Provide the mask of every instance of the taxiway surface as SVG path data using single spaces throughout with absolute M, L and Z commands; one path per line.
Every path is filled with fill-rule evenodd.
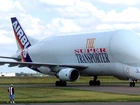
M 135 94 L 139 95 L 140 93 L 140 84 L 137 84 L 136 87 L 129 87 L 129 85 L 127 84 L 103 84 L 100 86 L 90 86 L 86 84 L 69 84 L 65 87 L 57 87 L 59 88 L 69 88 L 78 89 L 87 90 L 91 90 L 101 92 L 108 92 L 115 93 L 130 94 Z M 46 87 L 56 88 L 56 86 L 53 84 L 14 84 L 14 87 L 44 87 L 48 88 Z M 7 87 L 10 85 L 0 85 L 0 87 Z

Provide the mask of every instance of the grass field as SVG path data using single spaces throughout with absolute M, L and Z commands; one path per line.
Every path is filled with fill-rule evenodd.
M 12 83 L 16 84 L 16 83 L 20 84 L 18 83 L 22 84 L 26 84 L 30 83 L 32 84 L 36 83 L 34 84 L 43 83 L 53 84 L 56 82 L 54 81 L 60 80 L 55 77 L 7 77 L 9 78 L 5 77 L 0 77 L 0 84 L 7 84 Z M 97 78 L 101 81 L 101 83 L 105 84 L 103 83 L 110 83 L 108 84 L 113 83 L 113 84 L 116 83 L 114 84 L 119 83 L 128 83 L 127 79 L 126 81 L 117 79 L 117 78 L 111 76 L 107 77 L 106 76 L 102 76 L 102 77 Z M 89 82 L 89 80 L 93 80 L 93 77 L 80 77 L 80 79 L 75 82 L 70 82 L 68 83 L 79 84 L 88 84 Z
M 119 94 L 102 92 L 98 92 L 83 90 L 67 88 L 61 88 L 57 87 L 53 88 L 47 87 L 38 88 L 34 88 L 16 87 L 15 90 L 15 99 L 16 103 L 43 103 L 62 102 L 125 102 L 140 101 L 140 95 L 133 95 Z M 33 83 L 37 84 L 42 83 L 49 83 L 47 84 L 53 83 L 57 80 L 56 78 L 48 77 L 39 78 L 35 77 L 31 78 L 32 77 L 11 78 L 6 78 L 2 77 L 1 79 L 0 77 L 0 84 L 28 84 Z M 7 88 L 9 87 L 1 87 L 0 90 L 0 103 L 7 103 L 8 99 L 8 95 Z M 113 77 L 102 77 L 98 79 L 100 79 L 102 83 L 128 83 L 128 81 L 121 81 Z M 83 77 L 78 81 L 75 83 L 88 83 L 89 80 L 93 78 L 90 77 Z
M 16 88 L 15 99 L 16 103 L 44 103 L 61 102 L 124 102 L 135 101 L 139 101 L 140 96 L 138 95 L 128 95 L 120 94 L 106 93 L 90 91 L 80 90 L 75 89 L 71 89 L 53 88 Z M 5 88 L 0 88 L 0 94 L 1 92 L 0 99 L 0 103 L 6 103 L 8 100 L 8 96 L 7 92 Z

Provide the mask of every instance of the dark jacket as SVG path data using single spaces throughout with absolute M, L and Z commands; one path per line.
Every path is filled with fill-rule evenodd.
M 14 87 L 12 86 L 11 85 L 8 89 L 9 94 L 12 95 L 14 94 Z

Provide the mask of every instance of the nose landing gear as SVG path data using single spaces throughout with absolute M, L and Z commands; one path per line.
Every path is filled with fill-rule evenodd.
M 137 80 L 133 79 L 129 79 L 130 83 L 129 82 L 130 87 L 135 87 L 135 82 L 137 82 Z

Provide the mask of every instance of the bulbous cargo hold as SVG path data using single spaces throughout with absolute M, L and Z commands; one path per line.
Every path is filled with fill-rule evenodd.
M 111 54 L 113 57 L 115 59 L 121 63 L 128 64 L 132 64 L 130 63 L 136 64 L 140 63 L 140 38 L 135 32 L 128 30 L 116 30 L 112 36 L 110 44 L 110 50 Z

